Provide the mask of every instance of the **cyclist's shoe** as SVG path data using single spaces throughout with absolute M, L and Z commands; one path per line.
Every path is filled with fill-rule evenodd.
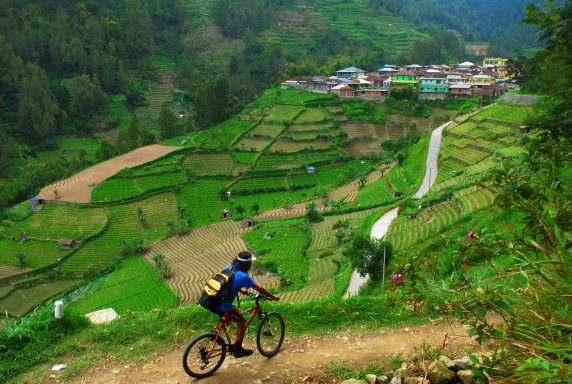
M 240 347 L 236 346 L 234 349 L 234 357 L 236 358 L 240 358 L 252 355 L 253 354 L 253 350 L 245 349 L 241 346 Z

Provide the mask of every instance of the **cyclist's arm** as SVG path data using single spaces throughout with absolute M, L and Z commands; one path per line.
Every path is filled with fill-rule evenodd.
M 252 288 L 259 292 L 268 298 L 272 300 L 279 300 L 279 297 L 274 295 L 270 293 L 264 288 L 260 286 L 256 285 L 255 284 Z

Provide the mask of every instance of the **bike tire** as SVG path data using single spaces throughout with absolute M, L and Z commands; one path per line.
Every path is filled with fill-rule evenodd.
M 279 313 L 273 312 L 265 315 L 258 326 L 256 339 L 258 351 L 265 357 L 273 357 L 278 353 L 283 343 L 285 335 L 285 322 L 282 316 Z
M 190 342 L 183 353 L 182 364 L 185 372 L 190 376 L 199 379 L 207 377 L 211 375 L 219 369 L 225 359 L 227 350 L 225 341 L 219 336 L 214 345 L 214 341 L 217 335 L 214 333 L 207 333 L 198 336 Z M 212 347 L 214 353 L 210 359 L 205 359 L 205 348 L 209 349 Z

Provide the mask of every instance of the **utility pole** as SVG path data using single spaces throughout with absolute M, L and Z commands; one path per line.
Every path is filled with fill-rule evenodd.
M 431 186 L 431 179 L 432 173 L 432 169 L 430 166 L 429 170 L 429 174 L 428 187 L 427 191 L 428 193 Z
M 384 244 L 384 253 L 383 266 L 382 283 L 382 295 L 384 291 L 385 274 L 386 258 L 386 247 Z

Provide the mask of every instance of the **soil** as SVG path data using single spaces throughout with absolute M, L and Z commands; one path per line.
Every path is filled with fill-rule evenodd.
M 126 167 L 130 168 L 156 159 L 178 148 L 173 146 L 165 146 L 156 144 L 143 147 L 93 166 L 70 177 L 42 188 L 38 196 L 43 199 L 48 200 L 55 200 L 54 190 L 58 190 L 58 201 L 76 203 L 89 203 L 91 198 L 91 192 L 93 188 L 88 185 L 92 182 L 97 185 Z
M 246 384 L 259 383 L 330 383 L 344 381 L 341 377 L 330 376 L 328 369 L 334 363 L 355 369 L 366 366 L 368 362 L 376 361 L 389 369 L 392 357 L 399 356 L 408 361 L 413 357 L 419 355 L 424 342 L 434 347 L 445 347 L 443 351 L 461 355 L 466 347 L 478 348 L 478 344 L 468 337 L 465 329 L 461 326 L 440 324 L 365 332 L 347 331 L 331 336 L 306 336 L 298 338 L 287 338 L 279 354 L 270 359 L 263 357 L 256 350 L 254 356 L 238 359 L 228 356 L 221 368 L 212 377 L 198 381 L 186 376 L 181 366 L 181 357 L 185 346 L 178 346 L 169 352 L 154 355 L 146 362 L 137 364 L 121 362 L 110 358 L 99 361 L 97 367 L 84 372 L 75 377 L 71 382 L 76 384 L 143 383 L 192 383 L 199 382 L 207 384 L 218 383 Z M 246 347 L 253 348 L 253 334 L 252 329 L 244 342 Z

